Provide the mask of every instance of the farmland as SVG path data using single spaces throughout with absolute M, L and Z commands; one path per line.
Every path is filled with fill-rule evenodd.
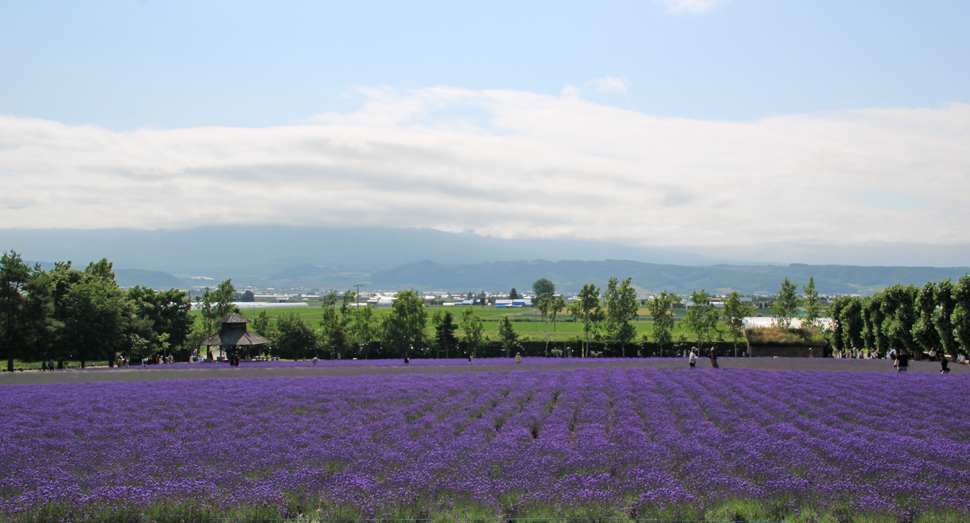
M 515 332 L 528 339 L 544 339 L 548 336 L 552 340 L 565 340 L 578 339 L 582 334 L 582 324 L 570 320 L 570 315 L 564 312 L 559 314 L 555 323 L 549 318 L 543 323 L 541 316 L 537 315 L 533 309 L 506 309 L 491 307 L 469 306 L 429 308 L 429 315 L 439 310 L 449 311 L 458 318 L 465 309 L 470 308 L 482 319 L 486 335 L 492 338 L 498 338 L 499 319 L 508 315 L 513 321 L 512 325 Z M 271 319 L 283 314 L 294 313 L 314 325 L 323 317 L 322 308 L 312 306 L 307 308 L 246 310 L 240 311 L 243 315 L 251 319 L 262 310 L 266 310 Z M 653 323 L 647 308 L 640 308 L 638 321 L 632 323 L 636 330 L 638 336 L 651 334 Z M 695 340 L 697 336 L 686 330 L 681 322 L 677 321 L 672 332 L 675 338 L 682 336 L 687 340 Z M 390 312 L 390 308 L 376 308 L 374 314 L 381 319 Z M 674 312 L 678 320 L 682 318 L 685 312 L 682 308 Z M 770 315 L 770 311 L 760 310 L 759 314 Z M 199 312 L 193 312 L 196 318 L 200 317 Z M 457 335 L 462 335 L 460 330 Z
M 358 518 L 514 518 L 593 517 L 779 521 L 951 521 L 967 518 L 965 501 L 970 495 L 970 413 L 961 407 L 970 376 L 872 372 L 778 371 L 734 367 L 720 371 L 621 366 L 565 369 L 537 364 L 524 371 L 436 372 L 436 366 L 362 375 L 4 385 L 5 421 L 0 428 L 0 518 L 22 521 L 63 519 L 192 520 L 227 517 L 343 519 Z M 153 371 L 71 371 L 78 376 L 149 376 Z

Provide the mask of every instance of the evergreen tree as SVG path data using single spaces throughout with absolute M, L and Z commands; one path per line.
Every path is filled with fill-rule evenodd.
M 518 337 L 508 316 L 504 316 L 500 322 L 498 331 L 500 339 L 505 350 L 506 357 L 509 357 L 511 350 L 518 344 Z
M 456 346 L 457 340 L 455 333 L 457 326 L 454 321 L 454 317 L 450 311 L 446 311 L 441 314 L 439 310 L 434 316 L 436 347 L 439 353 L 443 350 L 445 354 L 445 359 L 449 358 L 450 349 Z
M 7 371 L 12 373 L 14 358 L 33 361 L 47 357 L 53 328 L 53 283 L 50 277 L 36 265 L 30 268 L 14 250 L 0 256 L 0 357 L 7 359 Z

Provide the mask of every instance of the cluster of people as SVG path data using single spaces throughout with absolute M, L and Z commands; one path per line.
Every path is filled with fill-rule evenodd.
M 692 369 L 696 367 L 698 356 L 698 348 L 696 347 L 692 347 L 689 353 L 688 358 L 689 367 Z M 718 349 L 716 345 L 711 348 L 709 356 L 711 363 L 711 367 L 714 369 L 718 369 L 719 367 L 717 360 L 717 353 Z
M 240 358 L 238 354 L 234 353 L 230 353 L 228 357 L 228 361 L 231 367 L 232 366 L 239 366 L 240 362 Z
M 51 371 L 55 370 L 55 364 L 53 359 L 48 360 L 50 361 L 42 361 L 42 365 L 41 367 L 42 371 L 46 371 L 50 370 Z
M 911 356 L 904 350 L 897 351 L 894 349 L 889 352 L 888 357 L 894 360 L 894 367 L 898 373 L 904 373 L 908 372 L 908 364 Z M 952 371 L 949 367 L 949 360 L 944 353 L 937 354 L 935 350 L 930 353 L 930 360 L 932 361 L 938 359 L 940 363 L 940 374 L 948 374 Z
M 149 364 L 161 365 L 162 364 L 174 364 L 174 358 L 171 354 L 166 356 L 155 354 L 157 355 L 143 357 L 141 360 L 143 368 Z M 124 366 L 129 366 L 127 357 L 124 357 Z M 120 362 L 118 366 L 122 366 Z

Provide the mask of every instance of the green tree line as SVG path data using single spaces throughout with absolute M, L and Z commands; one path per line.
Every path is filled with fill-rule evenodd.
M 837 298 L 830 310 L 834 325 L 830 335 L 833 349 L 839 351 L 859 349 L 874 355 L 886 355 L 890 350 L 905 351 L 917 357 L 935 351 L 954 356 L 970 354 L 970 275 L 963 275 L 955 285 L 949 279 L 935 283 L 929 281 L 923 287 L 895 285 L 881 292 L 864 298 L 847 296 Z
M 116 282 L 112 263 L 105 259 L 91 263 L 83 270 L 73 268 L 71 262 L 58 262 L 53 269 L 45 271 L 39 265 L 29 266 L 17 252 L 11 251 L 0 256 L 0 357 L 6 360 L 7 371 L 13 371 L 15 359 L 30 362 L 54 360 L 61 366 L 65 360 L 80 361 L 82 367 L 89 361 L 106 360 L 113 364 L 119 354 L 141 357 L 157 354 L 169 354 L 174 350 L 183 350 L 192 328 L 193 320 L 189 314 L 190 304 L 184 292 L 173 290 L 159 292 L 143 287 L 133 287 L 125 292 Z

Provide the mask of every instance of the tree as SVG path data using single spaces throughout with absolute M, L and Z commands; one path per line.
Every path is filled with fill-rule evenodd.
M 601 309 L 599 295 L 599 289 L 593 284 L 584 284 L 580 292 L 577 296 L 578 300 L 572 303 L 568 310 L 575 320 L 577 319 L 583 323 L 583 331 L 585 335 L 585 343 L 583 351 L 583 357 L 587 357 L 589 351 L 590 337 L 596 330 L 599 324 L 603 319 L 603 313 Z
M 53 282 L 38 264 L 31 268 L 22 260 L 21 255 L 12 250 L 0 256 L 0 357 L 7 359 L 7 371 L 12 372 L 14 358 L 32 361 L 44 357 L 53 328 Z
M 202 296 L 197 298 L 197 304 L 200 311 L 201 323 L 204 338 L 212 334 L 216 318 L 213 311 L 214 307 L 211 290 L 207 286 L 203 292 Z
M 154 329 L 154 323 L 149 317 L 148 311 L 152 306 L 150 302 L 146 302 L 139 294 L 141 287 L 137 287 L 130 289 L 123 305 L 122 315 L 123 321 L 123 341 L 119 347 L 129 358 L 145 358 L 161 350 L 160 338 Z
M 412 289 L 398 293 L 389 313 L 382 324 L 382 340 L 385 347 L 402 355 L 407 355 L 411 348 L 421 349 L 427 345 L 427 312 L 424 305 L 424 301 Z
M 679 301 L 679 297 L 666 291 L 662 291 L 661 294 L 654 296 L 653 300 L 648 301 L 647 307 L 653 319 L 653 325 L 652 332 L 654 339 L 660 346 L 661 356 L 663 355 L 663 346 L 672 343 L 672 332 L 674 325 L 674 317 L 671 309 L 674 302 Z
M 953 333 L 957 343 L 962 353 L 966 355 L 970 354 L 970 275 L 965 275 L 959 279 L 953 293 L 953 298 L 954 306 L 951 318 L 951 322 L 953 326 Z
M 885 346 L 885 337 L 883 329 L 884 314 L 882 311 L 882 296 L 878 294 L 868 297 L 863 301 L 862 308 L 863 327 L 862 338 L 865 349 L 870 352 L 877 354 L 882 353 Z
M 269 340 L 271 346 L 275 346 L 275 341 L 277 334 L 275 326 L 271 321 L 269 315 L 266 310 L 261 310 L 253 319 L 250 324 L 251 329 L 258 334 Z M 269 347 L 263 345 L 262 350 L 268 353 Z
M 632 278 L 629 277 L 622 282 L 614 277 L 609 279 L 607 288 L 603 295 L 604 300 L 606 321 L 606 330 L 610 339 L 621 345 L 622 356 L 625 357 L 625 346 L 633 341 L 636 335 L 636 329 L 630 322 L 637 318 L 639 306 L 636 297 L 636 290 L 631 284 Z
M 321 338 L 323 350 L 330 354 L 331 359 L 335 354 L 339 360 L 350 350 L 352 346 L 350 340 L 342 323 L 338 321 L 333 323 L 323 331 Z
M 809 283 L 802 288 L 805 295 L 805 309 L 806 313 L 805 322 L 808 326 L 816 327 L 819 325 L 819 321 L 822 317 L 822 308 L 819 301 L 819 294 L 815 286 L 814 277 L 810 277 Z
M 281 314 L 277 319 L 277 334 L 275 348 L 278 355 L 285 358 L 300 359 L 305 358 L 317 349 L 317 335 L 313 328 L 295 312 Z
M 509 357 L 510 351 L 515 347 L 518 342 L 518 337 L 508 316 L 504 316 L 500 322 L 498 331 L 500 339 L 505 350 L 506 357 Z
M 922 351 L 929 352 L 940 348 L 940 338 L 934 323 L 934 314 L 937 309 L 935 294 L 936 294 L 936 285 L 931 282 L 927 282 L 922 289 L 918 291 L 915 301 L 916 312 L 918 316 L 912 332 L 915 341 Z
M 519 299 L 519 295 L 515 288 L 512 288 L 509 294 L 509 299 L 514 300 Z
M 536 305 L 541 297 L 555 295 L 555 284 L 547 279 L 541 278 L 534 282 L 532 286 L 534 296 L 532 299 L 532 304 Z
M 190 311 L 191 305 L 185 293 L 175 289 L 158 292 L 150 288 L 135 286 L 128 290 L 125 295 L 125 299 L 133 308 L 133 312 L 148 322 L 148 327 L 152 333 L 148 336 L 157 343 L 161 336 L 166 335 L 166 342 L 173 347 L 181 347 L 187 339 L 192 329 L 193 321 Z M 129 323 L 131 325 L 131 318 L 127 318 Z M 162 349 L 160 345 L 156 349 Z
M 718 320 L 719 314 L 717 309 L 710 301 L 710 297 L 703 288 L 700 292 L 694 291 L 691 295 L 691 305 L 688 309 L 684 322 L 686 328 L 695 334 L 697 338 L 699 348 L 702 348 L 704 344 L 708 339 L 709 333 L 717 330 Z
M 842 329 L 842 334 L 843 346 L 845 350 L 857 349 L 865 346 L 865 342 L 863 336 L 865 329 L 865 321 L 863 315 L 863 303 L 861 299 L 857 297 L 846 297 L 845 304 L 839 313 L 839 323 Z
M 842 310 L 847 306 L 850 298 L 845 296 L 839 296 L 834 301 L 831 307 L 830 312 L 833 323 L 833 327 L 829 333 L 833 351 L 838 352 L 843 351 L 845 347 L 844 338 L 844 328 L 841 319 Z
M 546 319 L 550 313 L 553 304 L 554 296 L 549 294 L 545 294 L 538 297 L 534 301 L 535 307 L 539 312 L 543 322 L 543 330 L 546 339 L 545 348 L 545 352 L 548 357 L 548 348 L 549 338 L 546 326 Z
M 561 296 L 553 296 L 551 302 L 550 306 L 549 313 L 553 323 L 553 331 L 556 332 L 556 319 L 559 313 L 565 309 L 566 305 L 564 298 Z
M 883 327 L 884 334 L 889 347 L 899 352 L 904 350 L 915 357 L 919 354 L 916 350 L 913 334 L 914 328 L 918 315 L 915 305 L 915 298 L 918 291 L 914 286 L 903 286 L 897 284 L 888 288 L 882 293 L 881 310 L 884 316 Z
M 753 315 L 755 311 L 752 305 L 748 303 L 742 302 L 738 292 L 734 290 L 725 304 L 723 313 L 725 325 L 732 336 L 734 344 L 734 355 L 737 356 L 737 343 L 744 335 L 744 318 Z
M 240 300 L 242 302 L 255 302 L 255 297 L 254 293 L 250 290 L 247 290 L 243 292 L 243 293 Z
M 458 328 L 454 321 L 454 317 L 450 311 L 443 311 L 438 310 L 433 317 L 433 322 L 435 326 L 435 334 L 436 346 L 439 356 L 443 348 L 446 359 L 449 357 L 450 349 L 456 345 L 457 339 L 454 333 Z
M 478 351 L 484 339 L 484 326 L 479 317 L 474 312 L 473 308 L 469 307 L 463 311 L 461 321 L 461 327 L 464 334 L 464 339 L 469 351 L 473 356 Z
M 954 300 L 954 284 L 948 279 L 937 283 L 934 295 L 937 307 L 933 315 L 933 322 L 939 336 L 940 342 L 942 349 L 945 354 L 956 355 L 957 345 L 955 341 L 952 320 L 952 315 L 956 304 Z
M 82 369 L 87 361 L 102 358 L 113 360 L 117 351 L 121 346 L 125 330 L 123 292 L 114 280 L 113 265 L 105 259 L 98 262 L 93 262 L 85 269 L 82 281 L 72 286 L 64 299 L 64 315 L 60 339 L 62 350 L 66 356 L 80 359 Z
M 217 288 L 212 294 L 212 298 L 214 305 L 212 313 L 215 321 L 232 313 L 237 311 L 234 303 L 236 291 L 230 278 L 218 284 Z
M 377 337 L 379 329 L 374 316 L 374 311 L 369 305 L 355 309 L 350 326 L 350 335 L 351 341 L 356 346 L 361 348 L 363 352 L 367 345 Z M 361 355 L 366 358 L 366 352 Z
M 778 294 L 776 299 L 772 305 L 772 310 L 775 321 L 778 326 L 790 330 L 793 319 L 796 314 L 801 302 L 797 295 L 797 286 L 786 277 L 781 285 L 781 289 Z
M 338 300 L 337 295 L 335 291 L 330 291 L 322 297 L 321 302 L 322 309 L 319 324 L 322 328 L 321 336 L 321 340 L 324 349 L 332 354 L 338 354 L 342 351 L 330 343 L 329 338 L 331 334 L 335 334 L 339 337 L 338 342 L 345 341 L 346 336 L 340 327 L 340 319 L 336 307 Z

